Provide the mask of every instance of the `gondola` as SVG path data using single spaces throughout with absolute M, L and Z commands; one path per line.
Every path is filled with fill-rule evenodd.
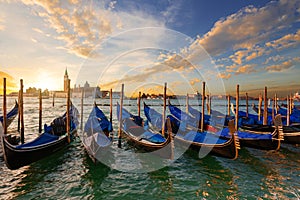
M 174 139 L 175 149 L 177 145 L 178 146 L 189 148 L 197 151 L 205 149 L 209 150 L 211 154 L 232 159 L 236 159 L 238 157 L 239 141 L 237 137 L 234 133 L 235 133 L 233 126 L 233 120 L 230 124 L 232 129 L 231 130 L 232 137 L 227 139 L 228 138 L 220 138 L 215 134 L 208 131 L 203 132 L 199 132 L 196 130 L 191 130 L 187 129 L 185 125 L 182 125 L 180 121 L 173 116 L 169 115 L 170 120 L 172 125 L 172 131 L 175 135 Z M 144 102 L 144 112 L 147 119 L 151 124 L 154 121 L 157 121 L 153 118 L 157 117 L 161 118 L 161 115 L 153 109 L 148 106 Z M 152 113 L 152 115 L 149 114 Z
M 93 162 L 97 162 L 97 159 L 101 158 L 105 153 L 112 143 L 112 137 L 110 137 L 110 134 L 113 130 L 112 124 L 105 115 L 102 110 L 98 107 L 96 103 L 95 102 L 92 110 L 86 123 L 85 123 L 82 142 L 89 156 L 93 161 Z
M 68 136 L 66 132 L 66 113 L 62 116 L 54 119 L 49 126 L 45 124 L 43 133 L 35 139 L 33 141 L 22 144 L 16 145 L 11 144 L 8 140 L 6 135 L 1 134 L 1 138 L 4 158 L 6 165 L 9 169 L 14 170 L 32 163 L 42 159 L 50 155 L 68 145 Z M 78 123 L 78 111 L 75 106 L 71 106 L 70 111 L 70 130 L 71 140 L 72 140 L 77 129 Z
M 300 125 L 291 125 L 289 126 L 282 126 L 283 138 L 283 143 L 294 144 L 300 144 Z M 245 125 L 241 126 L 242 128 L 246 130 L 257 131 L 270 132 L 268 131 L 274 130 L 274 126 L 266 125 L 256 124 L 254 125 Z
M 258 120 L 258 115 L 248 114 L 248 118 L 246 118 L 246 112 L 242 111 L 239 111 L 239 126 L 243 129 L 247 131 L 260 132 L 269 132 L 274 131 L 274 123 L 271 116 L 269 114 L 268 119 L 268 124 L 264 126 L 262 120 Z M 283 143 L 296 144 L 300 144 L 300 125 L 298 124 L 293 124 L 289 126 L 284 125 L 282 126 L 283 138 Z M 281 122 L 284 124 L 285 121 Z
M 277 128 L 273 127 L 274 128 L 267 131 L 257 130 L 256 131 L 245 129 L 239 128 L 237 131 L 237 135 L 239 139 L 241 146 L 250 147 L 258 149 L 267 150 L 277 150 L 280 148 L 281 140 L 283 140 L 283 134 L 282 129 Z M 228 127 L 216 127 L 214 126 L 217 130 L 215 134 L 219 135 L 222 138 L 230 138 L 231 136 L 230 131 Z M 278 120 L 276 121 L 279 123 L 279 120 L 281 124 L 276 124 L 278 125 L 276 126 L 282 126 L 281 120 L 281 116 L 277 116 Z M 176 113 L 182 113 L 183 114 L 185 112 L 181 111 Z M 210 130 L 215 130 L 212 128 L 210 128 Z M 177 110 L 181 110 L 178 107 Z M 206 128 L 205 126 L 204 129 Z
M 143 119 L 139 117 L 132 114 L 124 108 L 122 108 L 122 121 L 121 126 L 122 132 L 129 144 L 145 152 L 150 152 L 163 158 L 171 159 L 173 154 L 170 143 L 172 139 L 172 135 L 167 133 L 167 138 L 163 137 L 161 134 L 150 129 L 145 129 L 142 125 Z M 117 103 L 117 115 L 119 120 L 120 105 Z
M 18 105 L 17 101 L 15 101 L 15 105 L 14 106 L 7 114 L 7 127 L 9 126 L 18 114 Z M 2 124 L 3 122 L 3 116 L 0 116 L 0 120 Z

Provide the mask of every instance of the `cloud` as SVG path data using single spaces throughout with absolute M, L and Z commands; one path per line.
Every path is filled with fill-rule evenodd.
M 231 74 L 230 73 L 222 72 L 223 73 L 219 73 L 218 76 L 219 78 L 223 79 L 227 79 L 231 78 Z
M 267 58 L 264 64 L 268 64 L 270 62 L 276 62 L 284 60 L 284 57 L 279 55 L 275 55 L 277 56 L 272 56 Z
M 298 45 L 300 42 L 300 30 L 299 30 L 294 34 L 289 34 L 285 35 L 282 37 L 276 40 L 270 41 L 272 42 L 267 42 L 266 45 L 267 47 L 271 47 L 277 50 L 281 50 L 294 46 Z
M 248 50 L 241 50 L 236 52 L 235 51 L 234 55 L 232 55 L 228 58 L 231 58 L 233 62 L 239 65 L 242 64 L 242 59 L 246 56 L 248 55 Z
M 229 49 L 236 50 L 240 48 L 250 49 L 256 44 L 267 39 L 269 39 L 271 34 L 286 28 L 299 20 L 299 13 L 297 9 L 300 5 L 300 1 L 294 0 L 288 1 L 284 0 L 268 3 L 265 7 L 257 8 L 250 6 L 242 9 L 236 13 L 231 15 L 216 22 L 211 30 L 203 36 L 198 39 L 197 43 L 201 45 L 212 55 L 218 55 L 228 51 Z
M 291 61 L 286 61 L 281 63 L 277 65 L 272 65 L 265 68 L 266 71 L 271 72 L 281 72 L 286 70 L 290 68 L 294 65 L 292 61 L 290 60 Z
M 295 63 L 300 63 L 300 57 L 294 57 L 293 60 Z
M 233 64 L 235 65 L 226 66 L 226 72 L 232 73 L 230 72 L 235 72 L 238 67 L 238 65 L 237 65 Z
M 167 20 L 167 23 L 173 23 L 171 24 L 177 23 L 177 24 L 179 23 L 178 20 L 176 20 L 177 15 L 182 12 L 180 12 L 183 2 L 182 0 L 172 0 L 174 1 L 169 1 L 169 5 L 170 4 L 166 9 L 166 10 L 162 12 L 163 17 Z M 184 15 L 185 17 L 188 15 Z M 180 16 L 183 17 L 183 15 Z
M 91 53 L 97 45 L 101 44 L 107 37 L 120 31 L 124 31 L 126 29 L 149 26 L 163 26 L 164 22 L 137 10 L 133 11 L 130 13 L 119 11 L 121 12 L 113 12 L 115 4 L 116 6 L 116 1 L 110 1 L 96 2 L 69 0 L 70 1 L 34 0 L 23 0 L 23 3 L 31 7 L 36 15 L 44 19 L 46 25 L 56 31 L 52 36 L 52 37 L 65 43 L 64 45 L 59 47 L 59 49 L 65 49 L 70 53 L 85 58 L 99 56 Z M 37 27 L 32 30 L 41 33 L 45 32 L 42 28 Z
M 247 65 L 241 66 L 237 69 L 235 73 L 236 75 L 243 74 L 249 74 L 255 72 L 257 72 L 257 70 L 255 70 L 255 66 L 257 65 L 253 65 L 249 64 Z

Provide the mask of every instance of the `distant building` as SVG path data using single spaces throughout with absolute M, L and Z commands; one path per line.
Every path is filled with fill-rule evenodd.
M 66 67 L 64 78 L 64 92 L 67 92 L 68 86 L 68 81 L 69 79 L 67 69 Z
M 81 98 L 82 96 L 82 92 L 84 93 L 84 97 L 86 98 L 90 97 L 95 98 L 104 98 L 106 94 L 104 90 L 102 93 L 99 86 L 93 87 L 91 87 L 87 80 L 82 88 L 82 86 L 79 85 L 79 86 L 74 85 L 74 88 L 71 88 L 71 92 L 70 90 L 71 96 L 73 98 Z M 67 69 L 66 68 L 64 75 L 64 87 L 63 91 L 51 91 L 49 92 L 49 96 L 53 96 L 57 98 L 66 98 L 67 96 L 67 92 L 68 80 L 69 78 Z
M 68 79 L 69 79 L 68 75 L 67 68 L 65 69 L 64 80 L 64 87 L 63 91 L 59 90 L 55 91 L 51 91 L 49 92 L 49 96 L 53 96 L 57 98 L 65 98 L 67 97 L 67 93 Z
M 80 87 L 80 85 L 77 87 L 75 84 L 72 92 L 72 97 L 75 98 L 81 98 L 82 94 L 82 92 L 84 92 L 84 96 L 85 98 L 89 97 L 98 98 L 102 98 L 102 93 L 99 86 L 95 87 L 90 87 L 89 82 L 88 84 L 87 80 L 83 87 Z

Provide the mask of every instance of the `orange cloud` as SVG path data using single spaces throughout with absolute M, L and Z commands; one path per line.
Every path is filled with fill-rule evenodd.
M 6 78 L 6 93 L 8 94 L 12 92 L 14 92 L 18 90 L 17 85 L 13 77 L 8 74 L 4 72 L 0 71 L 0 94 L 3 94 L 3 78 Z
M 269 42 L 266 43 L 266 46 L 269 47 L 276 48 L 274 49 L 280 50 L 288 48 L 292 46 L 294 46 L 300 43 L 300 30 L 299 30 L 294 34 L 288 34 L 276 40 Z
M 59 1 L 46 0 L 42 1 L 27 0 L 23 0 L 23 3 L 27 5 L 39 7 L 37 11 L 38 16 L 42 17 L 47 25 L 56 31 L 59 36 L 54 38 L 66 42 L 65 46 L 59 48 L 69 51 L 68 52 L 84 58 L 90 57 L 95 57 L 95 54 L 90 54 L 93 50 L 107 35 L 112 33 L 112 25 L 116 25 L 108 18 L 109 14 L 106 10 L 97 11 L 95 7 L 88 5 L 80 5 L 83 3 L 76 0 L 68 0 L 63 4 Z M 40 33 L 43 33 L 43 31 L 35 27 L 33 30 Z
M 222 72 L 224 73 L 219 73 L 218 76 L 218 78 L 224 79 L 228 79 L 232 76 L 230 75 L 232 74 L 228 73 Z
M 236 75 L 243 74 L 247 74 L 251 73 L 256 72 L 255 67 L 255 65 L 253 65 L 247 64 L 249 65 L 245 65 L 238 68 L 235 73 Z
M 292 61 L 284 61 L 286 62 L 282 62 L 281 64 L 269 66 L 265 68 L 267 70 L 265 71 L 272 72 L 280 72 L 286 70 L 290 68 L 294 65 Z
M 282 0 L 270 3 L 261 8 L 256 8 L 252 6 L 249 6 L 240 10 L 236 13 L 221 19 L 215 23 L 213 28 L 203 36 L 197 39 L 197 43 L 201 45 L 212 55 L 219 55 L 226 52 L 230 49 L 235 50 L 243 48 L 250 49 L 262 41 L 267 41 L 275 31 L 284 29 L 289 27 L 291 23 L 295 23 L 299 20 L 298 13 L 298 9 L 300 5 L 300 1 L 291 1 Z

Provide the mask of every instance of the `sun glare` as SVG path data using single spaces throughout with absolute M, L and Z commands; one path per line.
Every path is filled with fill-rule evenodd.
M 55 83 L 56 83 L 56 81 L 46 73 L 41 73 L 36 84 L 35 85 L 36 88 L 39 88 L 43 90 L 47 89 L 50 90 L 55 90 L 57 87 Z

